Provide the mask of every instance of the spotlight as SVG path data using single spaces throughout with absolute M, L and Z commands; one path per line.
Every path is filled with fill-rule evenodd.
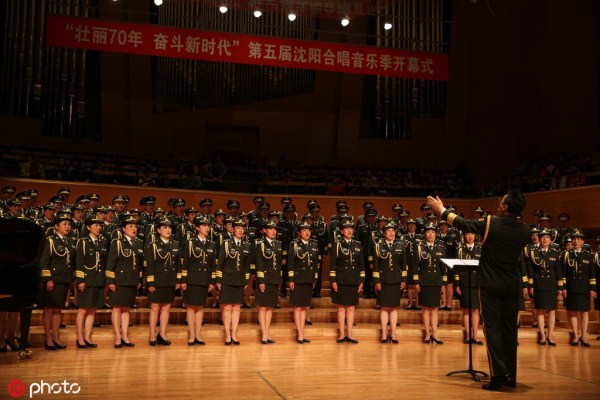
M 255 10 L 257 11 L 254 11 L 253 15 L 257 18 L 261 17 L 262 16 L 262 12 L 259 10 Z
M 384 29 L 387 30 L 388 30 L 392 29 L 392 24 L 390 22 L 386 22 L 384 25 Z
M 345 27 L 346 26 L 348 26 L 350 22 L 348 18 L 343 18 L 341 21 L 341 25 Z
M 219 9 L 219 11 L 223 14 L 227 13 L 228 9 L 227 7 L 223 5 L 224 6 L 220 6 Z
M 296 15 L 294 13 L 290 13 L 288 16 L 288 19 L 291 21 L 295 21 L 296 19 Z
M 163 4 L 163 0 L 154 0 L 154 4 L 157 6 L 159 6 Z

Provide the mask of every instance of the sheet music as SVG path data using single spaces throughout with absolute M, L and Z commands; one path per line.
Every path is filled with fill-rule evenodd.
M 454 269 L 455 266 L 478 266 L 479 264 L 479 260 L 473 259 L 460 259 L 442 258 L 441 261 L 448 266 L 449 269 Z

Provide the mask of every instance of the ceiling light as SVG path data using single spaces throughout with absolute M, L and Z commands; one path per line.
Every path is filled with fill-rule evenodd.
M 295 21 L 296 19 L 296 15 L 294 13 L 290 13 L 288 16 L 288 19 L 291 21 Z
M 256 18 L 258 18 L 262 16 L 262 12 L 259 10 L 255 10 L 253 14 Z
M 384 25 L 384 29 L 386 30 L 390 30 L 392 28 L 392 24 L 390 22 L 386 22 Z
M 159 6 L 163 4 L 163 0 L 154 0 L 154 4 L 157 6 Z
M 343 18 L 341 21 L 341 25 L 345 27 L 346 26 L 348 26 L 350 22 L 348 18 Z
M 222 14 L 227 13 L 228 9 L 227 7 L 223 5 L 224 6 L 220 6 L 219 9 L 219 10 Z

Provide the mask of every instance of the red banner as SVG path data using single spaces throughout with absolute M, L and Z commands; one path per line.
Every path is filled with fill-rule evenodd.
M 432 80 L 448 80 L 448 54 L 417 52 L 410 52 L 364 46 L 348 45 L 324 42 L 278 38 L 176 28 L 158 25 L 125 23 L 83 18 L 50 15 L 47 20 L 46 45 L 144 55 L 284 67 L 373 75 Z

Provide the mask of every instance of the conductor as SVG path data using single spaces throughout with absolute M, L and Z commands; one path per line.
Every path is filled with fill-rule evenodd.
M 427 202 L 437 214 L 453 226 L 461 230 L 470 230 L 479 234 L 482 239 L 482 251 L 479 274 L 480 299 L 484 329 L 488 347 L 488 356 L 491 378 L 490 382 L 481 387 L 486 390 L 497 391 L 503 386 L 516 387 L 517 351 L 517 320 L 521 287 L 521 279 L 519 271 L 519 257 L 522 249 L 529 240 L 530 228 L 519 221 L 517 217 L 526 206 L 526 199 L 519 190 L 512 190 L 500 199 L 498 210 L 500 216 L 489 216 L 482 220 L 467 220 L 447 210 L 439 197 L 428 196 Z

